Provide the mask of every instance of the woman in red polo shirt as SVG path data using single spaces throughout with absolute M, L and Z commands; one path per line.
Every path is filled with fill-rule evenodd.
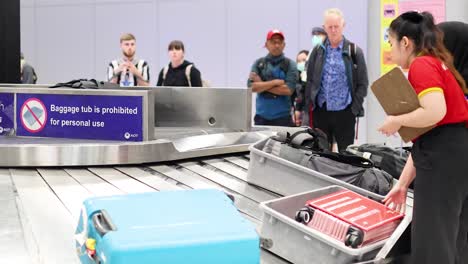
M 401 126 L 412 127 L 427 127 L 435 124 L 435 128 L 415 139 L 412 152 L 398 182 L 384 200 L 386 204 L 400 210 L 404 210 L 408 186 L 415 178 L 413 218 L 412 227 L 412 253 L 413 263 L 424 264 L 438 263 L 451 264 L 468 263 L 468 106 L 464 97 L 466 85 L 460 74 L 454 69 L 452 57 L 443 44 L 441 33 L 434 23 L 433 16 L 429 13 L 408 12 L 401 15 L 391 23 L 389 31 L 389 41 L 392 47 L 392 60 L 403 68 L 409 68 L 408 78 L 418 95 L 421 107 L 412 112 L 398 116 L 388 116 L 379 131 L 389 136 L 397 132 Z

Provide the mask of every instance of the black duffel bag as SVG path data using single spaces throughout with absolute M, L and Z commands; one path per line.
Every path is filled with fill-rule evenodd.
M 392 187 L 393 183 L 393 177 L 384 171 L 374 167 L 372 161 L 353 154 L 348 154 L 334 153 L 320 147 L 319 138 L 309 131 L 318 131 L 310 128 L 309 129 L 291 134 L 283 132 L 269 139 L 262 150 L 284 159 L 337 179 L 351 184 L 380 195 L 386 195 Z

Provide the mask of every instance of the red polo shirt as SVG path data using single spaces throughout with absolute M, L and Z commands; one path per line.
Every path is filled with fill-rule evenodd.
M 419 98 L 430 92 L 443 92 L 445 99 L 447 108 L 447 112 L 445 116 L 437 125 L 439 125 L 466 122 L 468 127 L 468 105 L 463 92 L 456 80 L 454 76 L 446 66 L 441 61 L 434 57 L 430 56 L 420 56 L 415 59 L 410 66 L 408 77 L 409 82 L 410 82 L 418 95 Z

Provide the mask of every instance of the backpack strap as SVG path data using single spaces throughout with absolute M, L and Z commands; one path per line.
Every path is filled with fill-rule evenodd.
M 264 69 L 265 71 L 266 65 L 266 58 L 264 57 L 262 58 L 260 58 L 257 62 L 256 66 L 258 74 L 258 76 L 263 80 L 261 81 L 265 81 L 263 74 Z
M 144 60 L 139 60 L 137 64 L 137 68 L 140 72 L 144 72 L 143 71 Z
M 346 154 L 336 153 L 329 151 L 321 151 L 319 152 L 314 152 L 314 154 L 339 162 L 352 165 L 357 167 L 366 168 L 372 168 L 375 166 L 374 165 L 373 161 L 364 158 L 356 155 L 350 154 Z
M 119 65 L 118 60 L 112 60 L 110 64 L 112 65 L 112 71 L 113 69 L 112 76 L 114 76 L 115 70 L 116 69 L 120 66 Z M 121 76 L 119 73 L 117 76 L 117 81 L 118 85 L 120 82 Z M 110 80 L 112 78 L 109 78 L 109 82 Z
M 288 132 L 278 132 L 275 138 L 278 141 L 289 145 L 294 148 L 307 150 L 318 151 L 323 149 L 319 147 L 319 139 L 315 134 L 311 133 L 311 129 L 308 128 L 303 130 L 298 131 L 291 134 Z M 313 144 L 307 144 L 306 141 L 311 141 Z
M 358 78 L 358 73 L 357 54 L 357 47 L 355 43 L 351 42 L 350 41 L 349 48 L 349 52 L 352 62 L 352 67 L 351 71 L 352 75 L 352 85 L 351 89 L 356 89 L 358 84 L 357 80 Z M 359 116 L 357 116 L 356 121 L 356 134 L 355 132 L 356 139 L 358 138 L 359 118 Z
M 290 136 L 291 136 L 289 132 L 283 131 L 279 131 L 281 132 L 278 132 L 274 138 L 276 140 L 282 143 L 289 143 Z
M 283 131 L 277 132 L 276 136 L 274 137 L 277 141 L 288 144 L 296 148 L 302 148 L 301 146 L 304 141 L 308 139 L 312 139 L 313 137 L 309 134 L 307 130 L 300 130 L 302 131 L 297 131 L 292 134 L 286 131 Z
M 169 65 L 166 65 L 163 69 L 163 74 L 162 79 L 163 77 L 163 81 L 162 83 L 164 87 L 165 83 L 165 82 L 167 74 L 169 70 Z
M 352 62 L 352 75 L 353 83 L 352 81 L 353 89 L 357 86 L 357 72 L 358 64 L 357 66 L 356 48 L 356 44 L 352 42 L 350 42 L 349 47 L 349 52 Z
M 353 64 L 354 67 L 357 68 L 356 50 L 356 46 L 355 43 L 351 42 L 350 41 L 349 48 L 349 53 L 351 57 Z
M 290 132 L 282 131 L 278 132 L 274 138 L 277 141 L 282 143 L 287 144 L 295 148 L 300 149 L 311 150 L 302 146 L 304 142 L 304 141 L 314 139 L 310 134 L 308 134 L 307 130 L 301 130 L 303 131 L 298 131 L 292 134 L 288 133 Z
M 145 62 L 144 60 L 140 59 L 137 64 L 136 67 L 138 71 L 139 71 L 143 78 L 144 81 L 145 79 L 144 73 L 143 69 Z M 138 81 L 138 80 L 136 76 L 134 76 L 134 85 L 137 85 Z
M 190 76 L 193 65 L 194 64 L 191 64 L 187 65 L 187 66 L 185 70 L 185 74 L 190 88 L 192 86 L 191 82 L 191 78 Z
M 287 75 L 287 73 L 289 70 L 289 68 L 290 60 L 286 58 L 285 57 L 283 61 L 282 61 L 280 65 L 280 69 L 284 72 L 285 75 Z
M 350 153 L 364 158 L 372 161 L 376 167 L 380 167 L 381 162 L 383 159 L 383 157 L 369 152 L 359 150 L 359 146 L 355 145 L 351 145 L 346 148 L 346 151 Z
M 293 147 L 307 150 L 318 151 L 324 151 L 328 150 L 329 146 L 327 135 L 322 131 L 320 129 L 307 127 L 305 130 L 299 131 L 290 136 L 290 143 Z
M 38 79 L 37 75 L 34 69 L 35 68 L 32 68 L 33 76 L 33 84 L 36 84 Z
M 119 64 L 117 60 L 113 60 L 112 62 L 111 60 L 111 65 L 113 66 L 114 70 L 117 68 L 118 68 Z
M 310 134 L 308 129 L 300 131 L 299 131 L 292 134 L 289 138 L 289 142 L 293 147 L 297 148 L 301 148 L 304 142 L 308 140 L 315 140 L 316 138 L 312 135 Z

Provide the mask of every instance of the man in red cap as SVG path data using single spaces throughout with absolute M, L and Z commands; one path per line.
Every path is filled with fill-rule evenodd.
M 285 57 L 283 51 L 285 47 L 285 41 L 284 34 L 278 30 L 270 30 L 267 35 L 265 46 L 269 52 L 267 56 L 257 59 L 252 66 L 248 82 L 248 87 L 252 88 L 252 92 L 257 93 L 256 102 L 256 114 L 254 118 L 255 125 L 284 126 L 294 126 L 290 112 L 291 106 L 291 102 L 290 97 L 296 87 L 297 69 L 296 63 L 292 60 Z

